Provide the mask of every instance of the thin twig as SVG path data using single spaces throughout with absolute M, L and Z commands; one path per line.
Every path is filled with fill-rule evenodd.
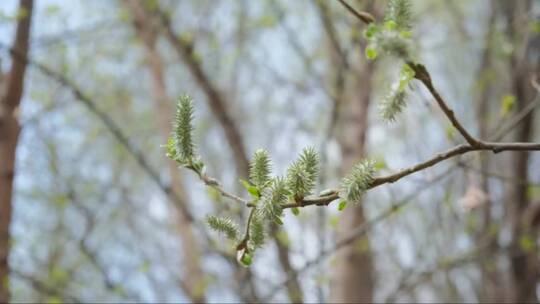
M 205 185 L 216 190 L 224 197 L 226 197 L 243 204 L 248 205 L 249 201 L 233 194 L 225 190 L 217 179 L 211 177 L 204 173 L 200 173 L 194 170 L 192 170 L 196 172 L 198 176 Z
M 93 113 L 97 116 L 111 133 L 116 140 L 132 155 L 140 166 L 157 185 L 164 194 L 173 200 L 184 214 L 186 218 L 189 222 L 194 222 L 194 218 L 187 206 L 182 203 L 183 198 L 179 197 L 171 188 L 163 183 L 157 170 L 152 167 L 150 163 L 144 155 L 141 150 L 134 145 L 132 143 L 119 126 L 107 113 L 98 107 L 96 103 L 89 96 L 84 94 L 78 86 L 64 75 L 33 59 L 25 56 L 16 50 L 0 42 L 0 49 L 5 49 L 11 54 L 15 60 L 27 63 L 31 67 L 35 68 L 47 76 L 61 84 L 64 87 L 70 90 L 77 100 L 81 102 Z
M 399 171 L 393 174 L 382 177 L 375 178 L 374 180 L 368 189 L 372 189 L 381 185 L 389 183 L 393 183 L 404 177 L 433 166 L 443 161 L 453 157 L 465 154 L 472 151 L 492 151 L 493 153 L 497 153 L 505 151 L 540 151 L 540 143 L 501 143 L 480 141 L 481 144 L 477 146 L 473 146 L 466 144 L 459 145 L 440 153 L 428 160 Z M 335 189 L 330 195 L 304 199 L 301 203 L 287 204 L 282 207 L 286 208 L 303 207 L 312 205 L 325 206 L 329 204 L 333 201 L 339 199 L 339 189 Z
M 466 140 L 471 146 L 475 146 L 481 143 L 471 135 L 469 133 L 458 120 L 455 115 L 453 111 L 447 104 L 433 85 L 430 74 L 427 70 L 424 65 L 420 64 L 416 64 L 412 62 L 407 62 L 408 66 L 414 70 L 415 74 L 415 78 L 421 81 L 435 99 L 441 109 L 448 118 L 452 124 Z
M 363 11 L 359 11 L 355 9 L 351 6 L 345 1 L 343 0 L 339 0 L 340 3 L 351 13 L 357 18 L 366 24 L 367 24 L 371 23 L 375 21 L 375 19 L 372 15 L 368 13 Z

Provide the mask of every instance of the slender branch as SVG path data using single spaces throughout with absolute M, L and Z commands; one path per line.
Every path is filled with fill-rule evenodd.
M 246 225 L 245 232 L 243 239 L 241 243 L 247 244 L 250 238 L 250 226 L 254 215 L 256 211 L 255 207 L 254 209 L 253 207 L 250 211 Z
M 366 12 L 362 11 L 359 11 L 355 9 L 351 6 L 345 1 L 343 0 L 339 0 L 340 4 L 341 4 L 352 14 L 357 18 L 366 24 L 370 23 L 375 22 L 375 18 L 370 14 Z
M 268 293 L 266 297 L 262 298 L 262 302 L 268 302 L 272 299 L 274 295 L 293 279 L 295 275 L 297 276 L 305 272 L 315 265 L 319 264 L 338 250 L 350 244 L 360 237 L 364 235 L 371 230 L 375 226 L 400 210 L 408 204 L 416 197 L 431 186 L 435 185 L 439 181 L 448 176 L 452 170 L 447 170 L 429 181 L 427 184 L 417 188 L 404 198 L 383 211 L 370 220 L 363 223 L 353 229 L 343 238 L 337 241 L 331 248 L 325 249 L 313 259 L 307 262 L 302 267 L 298 269 L 296 274 L 289 275 L 286 279 L 276 286 Z
M 435 88 L 431 80 L 431 76 L 423 64 L 416 64 L 412 62 L 407 62 L 408 65 L 414 70 L 415 74 L 415 78 L 421 81 L 435 99 L 441 109 L 448 118 L 452 124 L 466 140 L 471 146 L 476 146 L 482 143 L 476 139 L 471 135 L 469 133 L 458 120 L 455 115 L 453 111 L 447 104 Z
M 443 111 L 452 123 L 469 143 L 456 146 L 446 151 L 440 153 L 428 160 L 384 177 L 375 178 L 369 189 L 371 189 L 387 183 L 393 183 L 404 177 L 433 166 L 438 163 L 450 158 L 468 153 L 472 151 L 480 151 L 484 150 L 496 153 L 507 151 L 540 151 L 540 143 L 505 143 L 484 141 L 478 140 L 471 136 L 455 117 L 454 112 L 450 109 L 437 91 L 432 85 L 431 78 L 424 66 L 419 64 L 408 63 L 415 72 L 415 77 L 423 83 L 434 97 Z M 283 208 L 292 208 L 303 207 L 313 205 L 322 206 L 326 206 L 335 200 L 339 198 L 339 189 L 335 189 L 332 194 L 318 197 L 308 198 L 299 203 L 292 203 L 284 205 Z M 517 121 L 520 121 L 519 116 Z
M 87 95 L 73 82 L 65 76 L 43 64 L 32 59 L 24 56 L 18 50 L 10 48 L 4 44 L 0 43 L 0 49 L 8 50 L 15 60 L 27 63 L 31 67 L 35 68 L 47 76 L 56 81 L 64 87 L 71 91 L 77 100 L 81 102 L 93 113 L 97 116 L 111 133 L 116 140 L 134 157 L 139 165 L 158 186 L 160 190 L 177 204 L 186 217 L 189 222 L 193 222 L 194 218 L 187 206 L 181 202 L 184 199 L 179 196 L 168 186 L 163 183 L 157 170 L 153 168 L 141 150 L 136 147 L 128 138 L 117 123 L 104 111 L 97 106 L 96 102 Z
M 479 141 L 480 145 L 474 146 L 465 144 L 459 145 L 438 154 L 430 159 L 399 171 L 393 174 L 382 177 L 375 178 L 369 189 L 372 189 L 381 185 L 389 183 L 393 183 L 404 177 L 433 166 L 443 161 L 453 157 L 465 154 L 472 151 L 483 151 L 481 150 L 491 151 L 495 153 L 506 151 L 540 151 L 540 143 L 500 143 Z M 283 208 L 303 207 L 312 205 L 325 206 L 329 204 L 333 201 L 339 199 L 339 189 L 335 189 L 331 194 L 318 197 L 311 197 L 305 198 L 302 202 L 283 205 Z
M 469 134 L 469 133 L 457 119 L 452 109 L 447 104 L 435 88 L 432 83 L 430 75 L 426 68 L 422 65 L 411 62 L 406 63 L 415 71 L 415 78 L 421 81 L 429 91 L 445 114 L 449 119 L 454 127 L 455 127 L 471 146 L 481 145 L 482 143 Z M 338 1 L 350 12 L 366 24 L 375 22 L 375 18 L 369 13 L 358 11 L 353 8 L 343 0 Z
M 457 166 L 452 166 L 431 180 L 428 185 L 422 186 L 416 190 L 411 192 L 407 197 L 390 207 L 368 222 L 358 226 L 346 237 L 335 244 L 332 248 L 322 251 L 316 258 L 306 263 L 303 267 L 298 270 L 298 274 L 304 273 L 313 266 L 317 265 L 336 251 L 352 242 L 362 236 L 378 223 L 390 216 L 396 211 L 402 209 L 412 199 L 442 179 L 450 174 L 454 169 L 463 164 L 458 162 Z M 290 277 L 288 277 L 279 285 L 277 285 L 267 297 L 262 299 L 269 299 L 289 282 Z M 510 125 L 517 125 L 524 117 L 523 112 L 519 112 L 516 116 L 510 123 Z M 502 128 L 505 132 L 498 132 L 496 135 L 489 137 L 493 139 L 498 136 L 502 137 L 512 129 L 506 126 Z
M 249 201 L 233 194 L 225 190 L 222 186 L 220 182 L 216 179 L 204 173 L 202 173 L 192 169 L 195 173 L 196 172 L 201 181 L 207 186 L 216 190 L 224 197 L 226 197 L 243 204 L 245 204 L 249 206 Z
M 167 14 L 157 9 L 156 14 L 163 28 L 165 36 L 173 47 L 189 70 L 192 76 L 206 96 L 210 108 L 216 118 L 222 127 L 226 138 L 235 158 L 235 165 L 240 176 L 246 177 L 249 171 L 249 161 L 241 131 L 235 119 L 229 110 L 231 102 L 224 97 L 225 95 L 220 92 L 217 87 L 211 80 L 199 61 L 195 58 L 194 42 L 186 39 L 181 39 L 175 32 L 171 24 L 170 19 Z M 147 17 L 153 17 L 149 13 Z

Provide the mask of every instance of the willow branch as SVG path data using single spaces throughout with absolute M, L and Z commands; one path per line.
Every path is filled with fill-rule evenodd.
M 198 176 L 201 181 L 207 186 L 216 190 L 220 193 L 221 196 L 229 198 L 237 202 L 248 205 L 249 201 L 229 192 L 224 189 L 221 184 L 218 180 L 204 173 L 202 173 L 192 169 Z
M 438 105 L 444 113 L 447 116 L 451 123 L 459 132 L 471 146 L 479 145 L 481 142 L 474 138 L 457 119 L 453 111 L 447 104 L 433 85 L 430 74 L 425 67 L 421 64 L 416 64 L 412 62 L 407 62 L 408 65 L 414 70 L 415 74 L 415 78 L 421 81 L 435 99 Z
M 357 18 L 366 24 L 370 23 L 375 22 L 375 18 L 370 14 L 366 12 L 362 11 L 359 11 L 355 9 L 351 6 L 345 1 L 343 0 L 339 0 L 340 4 L 341 4 L 352 14 Z
M 466 140 L 469 144 L 473 146 L 481 144 L 481 142 L 476 139 L 471 135 L 469 133 L 457 119 L 452 109 L 447 104 L 435 88 L 432 83 L 430 75 L 427 70 L 423 65 L 410 62 L 406 63 L 415 71 L 415 78 L 421 81 L 435 99 L 439 107 L 441 108 L 452 124 Z M 343 0 L 338 1 L 351 13 L 360 20 L 366 24 L 369 24 L 375 22 L 375 18 L 369 13 L 358 11 L 353 8 Z
M 338 250 L 352 243 L 357 239 L 365 234 L 378 224 L 394 214 L 411 202 L 413 202 L 413 199 L 450 174 L 452 170 L 447 170 L 431 180 L 427 184 L 417 188 L 404 198 L 383 211 L 371 219 L 357 226 L 349 232 L 346 236 L 339 240 L 330 248 L 324 249 L 321 253 L 298 269 L 297 273 L 289 275 L 284 281 L 274 287 L 262 300 L 264 302 L 269 302 L 275 294 L 290 282 L 294 277 L 304 273 L 312 267 L 320 263 L 330 256 Z
M 540 151 L 540 143 L 502 143 L 478 141 L 480 143 L 475 146 L 468 144 L 459 145 L 440 153 L 425 161 L 386 176 L 375 178 L 373 182 L 368 189 L 372 189 L 384 184 L 393 183 L 405 177 L 433 166 L 445 160 L 474 151 L 492 151 L 493 153 L 497 153 L 505 151 Z M 326 206 L 339 198 L 339 189 L 335 189 L 328 195 L 316 197 L 307 197 L 302 202 L 283 205 L 283 208 L 295 208 L 313 205 L 322 206 Z

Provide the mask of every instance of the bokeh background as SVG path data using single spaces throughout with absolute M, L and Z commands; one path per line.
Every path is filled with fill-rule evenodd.
M 246 175 L 246 164 L 257 147 L 269 150 L 275 175 L 281 175 L 304 147 L 314 146 L 322 157 L 319 191 L 334 187 L 355 162 L 366 156 L 376 159 L 381 175 L 418 163 L 462 141 L 421 83 L 412 82 L 406 109 L 393 124 L 379 117 L 378 105 L 396 79 L 402 64 L 399 59 L 381 55 L 374 62 L 365 59 L 364 25 L 336 1 L 297 0 L 219 1 L 182 0 L 176 1 L 85 1 L 35 0 L 33 11 L 25 85 L 18 117 L 22 128 L 17 147 L 9 252 L 10 276 L 4 280 L 14 302 L 201 302 L 444 301 L 539 301 L 540 153 L 477 153 L 455 158 L 391 184 L 371 190 L 360 203 L 338 212 L 338 205 L 303 207 L 298 217 L 286 211 L 283 226 L 273 229 L 264 248 L 258 251 L 250 269 L 237 265 L 233 244 L 209 230 L 203 221 L 207 214 L 228 215 L 242 224 L 248 210 L 204 187 L 192 172 L 181 170 L 166 159 L 164 148 L 178 95 L 188 93 L 196 100 L 195 141 L 209 173 L 231 191 L 247 197 L 238 180 Z M 428 67 L 435 85 L 469 131 L 479 137 L 513 141 L 540 142 L 539 103 L 540 1 L 464 0 L 447 1 L 417 0 L 412 1 L 414 54 Z M 18 0 L 0 1 L 0 57 L 5 76 L 14 62 L 9 52 L 21 14 Z M 382 18 L 387 1 L 348 1 L 351 6 Z M 349 236 L 346 246 L 339 242 Z

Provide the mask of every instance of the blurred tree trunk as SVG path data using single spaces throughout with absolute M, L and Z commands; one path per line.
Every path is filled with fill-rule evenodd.
M 490 105 L 489 101 L 492 96 L 492 79 L 488 76 L 493 72 L 492 59 L 494 34 L 495 30 L 496 10 L 493 3 L 489 1 L 487 10 L 489 15 L 487 24 L 484 44 L 479 67 L 476 78 L 476 85 L 478 89 L 478 101 L 476 114 L 477 126 L 479 134 L 479 138 L 483 140 L 489 140 L 489 135 L 490 125 L 489 121 L 490 113 Z M 485 194 L 487 199 L 484 205 L 480 206 L 478 214 L 473 215 L 481 217 L 481 222 L 477 230 L 475 235 L 477 243 L 489 242 L 488 248 L 493 252 L 497 253 L 500 249 L 497 243 L 497 233 L 492 229 L 493 221 L 491 212 L 492 208 L 492 203 L 488 181 L 489 161 L 490 152 L 479 152 L 476 165 L 479 169 L 475 176 L 473 183 L 477 187 Z M 498 287 L 503 284 L 497 265 L 497 259 L 498 255 L 494 254 L 488 258 L 479 261 L 481 276 L 478 293 L 479 302 L 493 302 L 502 299 L 505 291 Z
M 373 62 L 366 60 L 362 55 L 359 59 L 355 55 L 350 67 L 351 73 L 344 77 L 345 85 L 344 100 L 339 102 L 338 115 L 338 141 L 341 148 L 342 164 L 341 175 L 345 175 L 353 166 L 365 156 L 368 130 L 368 116 L 372 94 L 372 83 L 375 70 Z M 344 303 L 374 302 L 375 272 L 369 237 L 366 235 L 353 243 L 339 250 L 335 256 L 336 261 L 332 268 L 330 287 L 330 301 Z M 362 202 L 354 202 L 341 216 L 337 231 L 337 239 L 347 236 L 352 229 L 366 223 Z M 375 15 L 379 15 L 378 8 L 373 0 L 365 4 L 365 9 Z M 353 45 L 359 45 L 362 50 L 366 47 L 364 39 L 354 36 L 351 40 Z M 336 42 L 333 41 L 334 48 L 337 52 Z
M 373 298 L 375 285 L 374 270 L 369 238 L 366 236 L 337 252 L 335 264 L 332 268 L 332 275 L 330 289 L 330 302 L 359 302 L 372 302 Z M 358 72 L 355 88 L 356 95 L 343 103 L 341 111 L 341 131 L 338 139 L 341 146 L 342 156 L 342 173 L 346 174 L 348 170 L 364 156 L 368 124 L 368 114 L 371 96 L 371 78 L 374 71 L 373 63 L 364 63 Z M 337 239 L 344 237 L 354 228 L 363 224 L 366 220 L 361 202 L 350 206 L 341 216 L 337 232 Z
M 7 76 L 7 83 L 2 83 L 4 91 L 0 106 L 0 303 L 8 303 L 10 298 L 9 285 L 9 274 L 10 228 L 12 213 L 13 184 L 15 173 L 15 168 L 16 150 L 19 136 L 21 131 L 18 119 L 20 104 L 24 88 L 24 79 L 26 68 L 26 62 L 19 60 L 13 60 L 9 74 Z M 33 4 L 33 0 L 21 0 L 18 13 L 19 19 L 17 23 L 16 33 L 13 45 L 13 49 L 25 57 L 28 52 L 29 39 Z
M 529 248 L 528 243 L 534 244 L 537 239 L 538 229 L 532 229 L 526 226 L 526 219 L 528 215 L 528 207 L 531 203 L 527 194 L 529 177 L 528 170 L 529 152 L 517 152 L 510 155 L 509 162 L 510 172 L 517 182 L 509 185 L 506 202 L 511 224 L 512 238 L 509 254 L 512 285 L 508 288 L 511 302 L 522 303 L 535 303 L 539 301 L 536 295 L 536 285 L 539 278 L 540 266 L 537 250 L 533 248 Z M 510 59 L 509 72 L 512 93 L 516 99 L 516 111 L 518 112 L 526 107 L 532 101 L 535 93 L 531 83 L 532 77 L 540 75 L 540 39 L 537 35 L 532 41 L 527 33 L 526 18 L 531 8 L 531 1 L 503 2 L 503 7 L 507 23 L 507 32 L 509 40 L 514 44 L 514 50 Z M 534 111 L 531 111 L 515 129 L 513 140 L 520 142 L 533 141 L 534 121 Z
M 152 26 L 145 25 L 145 22 L 150 22 L 151 20 L 145 18 L 144 12 L 138 2 L 132 1 L 125 1 L 126 6 L 129 8 L 132 14 L 134 27 L 145 48 L 146 54 L 146 62 L 151 73 L 152 83 L 152 93 L 161 135 L 165 143 L 172 132 L 171 127 L 172 116 L 174 112 L 172 101 L 167 97 L 166 86 L 164 76 L 164 67 L 162 58 L 156 48 L 157 34 Z M 199 303 L 205 301 L 205 290 L 204 273 L 201 266 L 201 253 L 202 251 L 194 233 L 193 227 L 190 222 L 185 216 L 183 212 L 177 212 L 179 232 L 182 243 L 184 271 L 185 275 L 182 281 L 182 288 L 193 302 Z M 174 161 L 167 159 L 167 163 L 171 180 L 171 191 L 175 191 L 182 200 L 182 204 L 188 206 L 188 194 L 184 187 L 177 165 Z
M 346 77 L 351 72 L 348 60 L 347 55 L 340 42 L 339 37 L 332 15 L 332 10 L 329 2 L 321 0 L 315 2 L 321 24 L 326 35 L 326 42 L 330 60 L 329 73 L 326 73 L 330 86 L 329 95 L 331 103 L 331 109 L 329 117 L 329 122 L 327 127 L 323 145 L 327 145 L 332 139 L 335 139 L 335 130 L 339 120 L 340 109 L 345 93 L 345 83 Z M 320 252 L 323 252 L 325 248 L 325 240 L 327 227 L 326 223 L 327 219 L 327 211 L 325 207 L 318 209 L 318 217 L 317 221 Z M 319 181 L 321 185 L 325 185 L 325 167 L 327 164 L 326 146 L 323 147 L 321 157 L 321 173 Z M 319 301 L 324 301 L 324 293 L 321 286 L 318 291 L 318 297 Z M 321 267 L 319 275 L 324 275 L 325 268 Z

